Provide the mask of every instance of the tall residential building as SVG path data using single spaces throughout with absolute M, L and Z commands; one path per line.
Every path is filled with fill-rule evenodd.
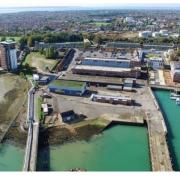
M 0 66 L 4 69 L 12 71 L 10 70 L 16 70 L 17 68 L 17 57 L 15 45 L 16 43 L 12 41 L 3 41 L 5 42 L 0 42 Z

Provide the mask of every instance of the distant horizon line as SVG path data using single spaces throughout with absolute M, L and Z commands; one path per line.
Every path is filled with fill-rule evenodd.
M 94 6 L 71 6 L 32 6 L 28 6 L 6 7 L 0 7 L 0 14 L 16 13 L 29 12 L 51 12 L 75 11 L 81 11 L 100 10 L 141 10 L 180 10 L 180 3 L 176 4 L 153 4 L 144 4 L 140 3 L 138 4 L 114 4 L 107 6 L 107 4 L 103 6 L 104 5 Z
M 113 4 L 113 3 L 111 4 L 107 4 L 101 5 L 101 4 L 85 6 L 77 5 L 78 6 L 74 5 L 70 6 L 71 5 L 59 6 L 61 5 L 56 6 L 54 5 L 50 6 L 52 5 L 32 6 L 34 5 L 30 6 L 1 6 L 0 9 L 5 8 L 49 8 L 47 7 L 54 8 L 71 8 L 75 7 L 84 8 L 95 8 L 112 7 L 116 8 L 125 7 L 135 7 L 133 6 L 140 7 L 138 6 L 143 7 L 169 7 L 167 6 L 174 7 L 178 7 L 176 6 L 180 7 L 180 3 L 164 3 L 166 4 L 158 3 L 119 3 Z

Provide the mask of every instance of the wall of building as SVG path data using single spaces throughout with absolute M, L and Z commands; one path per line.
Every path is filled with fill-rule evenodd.
M 91 75 L 109 76 L 114 77 L 125 77 L 136 78 L 140 77 L 141 73 L 140 70 L 133 70 L 129 69 L 129 71 L 123 71 L 121 72 L 117 71 L 119 72 L 112 71 L 114 72 L 110 71 L 105 71 L 86 69 L 79 69 L 73 68 L 72 71 L 75 74 Z
M 85 93 L 86 89 L 86 85 L 84 85 L 81 89 L 69 88 L 58 86 L 49 85 L 48 87 L 51 92 L 60 93 L 60 94 L 73 95 L 81 96 Z
M 10 59 L 11 69 L 13 70 L 17 69 L 17 58 L 16 49 L 12 49 L 11 51 L 10 49 Z
M 6 56 L 6 54 L 4 46 L 0 44 L 0 65 L 3 69 L 7 69 Z
M 96 59 L 91 59 L 85 58 L 87 59 L 82 60 L 82 65 L 86 65 L 97 66 L 114 67 L 128 68 L 131 67 L 131 63 L 130 59 L 129 61 L 127 60 L 123 60 L 121 61 L 116 59 L 114 60 L 103 59 L 105 60 L 98 59 L 100 60 Z

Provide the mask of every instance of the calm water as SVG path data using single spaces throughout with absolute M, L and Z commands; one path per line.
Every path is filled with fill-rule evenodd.
M 88 142 L 84 141 L 78 141 L 74 143 L 69 143 L 61 146 L 51 147 L 48 149 L 44 150 L 39 153 L 38 168 L 40 170 L 65 171 L 75 167 L 84 168 L 89 171 L 150 171 L 151 169 L 150 164 L 148 144 L 147 129 L 144 127 L 130 126 L 122 125 L 118 125 L 112 127 L 105 131 L 100 135 L 93 138 Z
M 24 158 L 24 149 L 23 151 L 22 147 L 18 147 L 10 144 L 4 143 L 2 144 L 0 144 L 0 171 L 22 171 L 23 162 Z
M 169 91 L 155 90 L 154 89 L 154 93 L 156 97 L 163 112 L 164 118 L 166 119 L 166 123 L 168 128 L 168 140 L 172 158 L 173 158 L 174 169 L 178 171 L 180 171 L 180 106 L 178 106 L 176 105 L 174 100 L 169 99 L 170 93 Z

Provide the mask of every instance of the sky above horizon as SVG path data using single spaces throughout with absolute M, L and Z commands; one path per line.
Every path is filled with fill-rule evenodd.
M 91 6 L 109 6 L 125 4 L 124 5 L 130 4 L 131 5 L 136 3 L 139 4 L 172 4 L 173 6 L 173 3 L 178 4 L 179 2 L 179 0 L 171 0 L 170 2 L 166 0 L 151 0 L 144 2 L 144 0 L 92 0 L 88 1 L 82 0 L 68 0 L 62 1 L 64 0 L 0 0 L 0 7 L 17 7 L 42 6 L 80 6 L 84 7 Z

